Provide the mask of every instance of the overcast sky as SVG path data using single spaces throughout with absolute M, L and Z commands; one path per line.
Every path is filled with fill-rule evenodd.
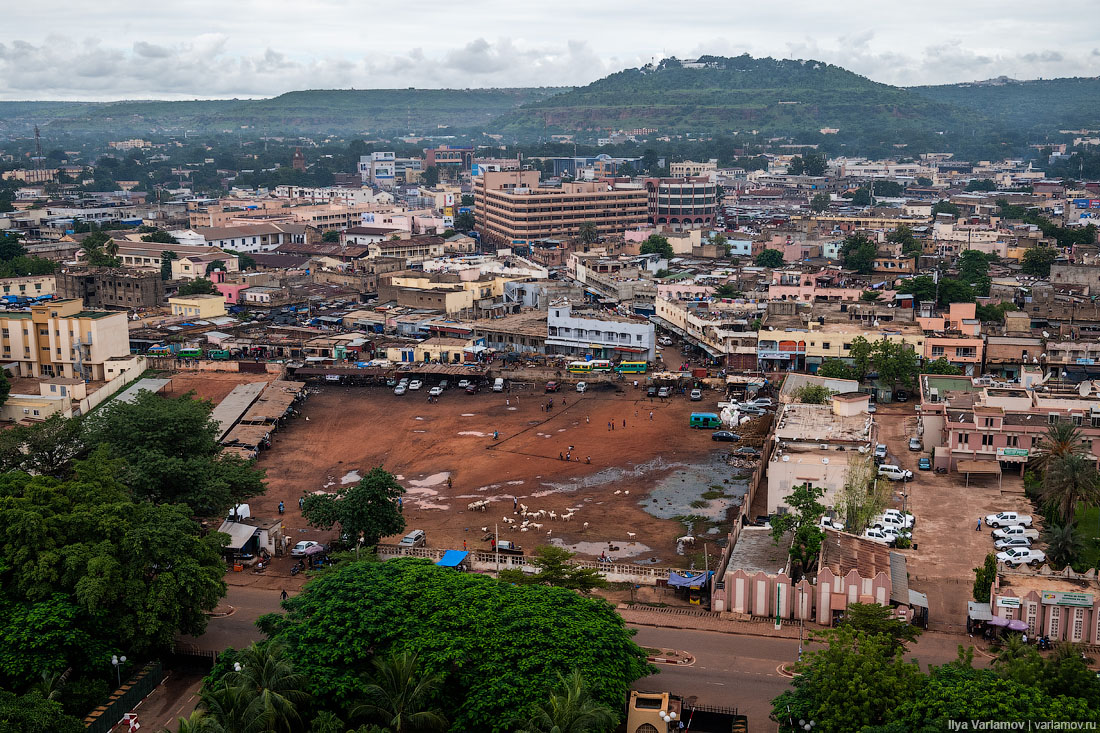
M 794 0 L 746 3 L 742 0 L 559 0 L 555 1 L 441 0 L 97 0 L 91 3 L 67 0 L 6 1 L 0 4 L 0 100 L 269 97 L 286 91 L 314 88 L 470 87 L 582 85 L 612 72 L 668 56 L 693 57 L 703 53 L 816 59 L 840 65 L 881 82 L 903 85 L 961 82 L 1006 75 L 1018 78 L 1100 75 L 1100 3 L 1096 0 L 908 0 Z

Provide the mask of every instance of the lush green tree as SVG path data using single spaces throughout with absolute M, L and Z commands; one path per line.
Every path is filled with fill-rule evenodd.
M 646 240 L 642 242 L 640 249 L 641 254 L 658 254 L 665 259 L 670 259 L 674 257 L 673 248 L 666 237 L 656 234 L 652 234 Z
M 207 681 L 215 688 L 240 690 L 242 695 L 224 695 L 222 701 L 234 704 L 233 712 L 223 720 L 214 708 L 207 708 L 226 730 L 234 731 L 233 722 L 240 719 L 256 718 L 266 722 L 263 730 L 284 733 L 300 730 L 302 721 L 300 711 L 310 697 L 303 689 L 305 683 L 301 675 L 297 673 L 280 645 L 270 643 L 254 644 L 238 653 L 234 652 L 227 661 L 233 667 L 227 670 L 224 664 Z
M 1042 689 L 1003 679 L 991 670 L 980 670 L 952 663 L 935 668 L 917 693 L 900 702 L 889 718 L 903 725 L 903 730 L 925 733 L 947 730 L 949 721 L 977 721 L 1003 723 L 1027 723 L 1037 720 L 1078 721 L 1095 720 L 1095 713 L 1082 699 L 1047 695 Z
M 177 239 L 167 231 L 160 229 L 156 229 L 148 234 L 144 234 L 140 239 L 144 242 L 170 244 L 174 244 L 179 243 Z
M 710 241 L 717 248 L 721 251 L 721 256 L 726 258 L 730 257 L 732 250 L 728 237 L 721 232 L 716 232 L 711 236 Z
M 836 358 L 823 360 L 816 373 L 820 377 L 832 379 L 859 379 L 861 375 L 856 374 L 854 369 L 842 359 Z
M 831 203 L 831 197 L 826 193 L 822 192 L 814 195 L 810 201 L 810 209 L 817 213 L 821 213 L 827 210 Z
M 177 258 L 175 251 L 166 250 L 161 252 L 161 279 L 164 281 L 168 281 L 172 279 L 172 269 L 171 262 Z
M 849 355 L 852 361 L 852 366 L 857 379 L 863 379 L 871 371 L 874 348 L 871 342 L 862 336 L 857 336 L 852 341 L 849 348 Z
M 367 718 L 377 722 L 393 733 L 413 733 L 447 730 L 447 720 L 440 709 L 433 704 L 438 697 L 442 681 L 440 674 L 428 674 L 423 671 L 415 654 L 407 651 L 373 659 L 374 669 L 370 683 L 366 685 L 363 694 L 365 701 L 354 708 L 351 713 L 351 719 Z
M 998 260 L 996 255 L 984 253 L 978 250 L 969 249 L 962 252 L 955 263 L 959 273 L 959 278 L 965 282 L 970 283 L 977 282 L 980 278 L 988 276 L 990 264 Z
M 937 359 L 925 362 L 920 369 L 920 373 L 924 374 L 945 375 L 961 375 L 962 371 L 959 367 L 949 362 L 946 358 L 941 357 Z
M 507 569 L 499 571 L 500 581 L 519 584 L 540 584 L 577 590 L 587 594 L 596 588 L 606 587 L 607 583 L 596 569 L 578 567 L 569 562 L 576 554 L 564 548 L 551 545 L 541 545 L 536 548 L 529 561 L 532 566 L 538 569 L 537 573 L 526 573 L 518 569 Z
M 217 292 L 213 282 L 205 278 L 197 278 L 181 284 L 178 290 L 178 294 L 182 296 L 208 294 L 214 294 Z
M 866 187 L 861 186 L 853 191 L 843 194 L 844 197 L 849 199 L 854 206 L 864 207 L 872 205 L 873 201 L 871 191 Z
M 238 259 L 238 269 L 242 271 L 249 270 L 253 270 L 257 268 L 257 263 L 255 259 L 247 253 L 225 249 L 223 250 L 226 254 L 235 255 Z
M 1070 696 L 1084 700 L 1093 712 L 1100 711 L 1100 678 L 1086 664 L 1080 645 L 1064 642 L 1056 645 L 1051 655 L 1045 660 L 1041 685 L 1048 695 L 1053 697 L 1061 695 Z
M 820 520 L 826 509 L 818 500 L 824 495 L 825 487 L 814 487 L 807 483 L 793 487 L 791 494 L 784 499 L 790 511 L 771 517 L 771 534 L 774 542 L 778 545 L 787 533 L 794 531 L 794 537 L 790 552 L 792 559 L 807 570 L 816 559 L 825 535 L 820 526 Z
M 1085 548 L 1081 533 L 1074 524 L 1052 524 L 1045 529 L 1046 553 L 1053 567 L 1063 567 L 1074 564 L 1081 555 Z
M 978 305 L 976 308 L 976 318 L 983 322 L 1003 323 L 1005 319 L 1004 313 L 1019 310 L 1014 304 L 1005 302 L 994 305 Z
M 931 212 L 933 219 L 940 214 L 948 214 L 955 217 L 960 216 L 961 212 L 958 206 L 955 205 L 946 200 L 940 200 L 933 205 Z
M 1021 264 L 1021 272 L 1028 275 L 1044 278 L 1049 276 L 1051 266 L 1060 254 L 1057 249 L 1047 246 L 1037 246 L 1026 249 Z
M 420 175 L 420 182 L 427 187 L 434 187 L 439 183 L 440 177 L 440 173 L 438 167 L 433 165 L 423 169 Z
M 370 657 L 409 650 L 417 653 L 424 674 L 443 676 L 437 705 L 448 712 L 452 730 L 507 731 L 512 720 L 533 717 L 536 705 L 551 693 L 559 675 L 584 668 L 596 700 L 618 711 L 631 682 L 654 671 L 645 661 L 645 653 L 630 640 L 632 634 L 610 604 L 601 599 L 586 598 L 570 590 L 539 585 L 515 586 L 486 576 L 455 572 L 418 558 L 401 558 L 384 562 L 346 561 L 312 580 L 303 592 L 285 602 L 286 614 L 261 617 L 259 627 L 285 645 L 297 671 L 307 680 L 307 690 L 331 708 L 359 700 L 365 688 L 361 673 Z
M 208 276 L 216 270 L 220 270 L 224 272 L 226 269 L 226 263 L 222 260 L 219 259 L 209 262 L 204 273 Z
M 102 448 L 77 464 L 74 476 L 66 481 L 16 472 L 0 475 L 0 522 L 6 529 L 0 541 L 0 624 L 0 685 L 19 687 L 37 680 L 42 672 L 56 673 L 68 669 L 102 672 L 110 653 L 145 654 L 172 647 L 176 633 L 201 634 L 206 627 L 207 615 L 225 593 L 220 548 L 225 536 L 215 533 L 202 536 L 187 507 L 134 501 L 118 478 L 125 469 L 121 460 L 108 460 Z
M 473 207 L 475 203 L 475 196 L 471 194 L 462 194 L 460 201 L 460 206 L 465 207 Z
M 873 270 L 873 262 L 877 255 L 877 246 L 866 237 L 860 234 L 854 234 L 846 237 L 839 251 L 840 260 L 845 268 L 864 274 L 871 274 Z
M 995 181 L 991 179 L 974 179 L 967 183 L 965 190 L 969 192 L 988 192 L 997 190 L 998 187 Z
M 816 152 L 807 154 L 802 156 L 803 166 L 805 175 L 819 177 L 825 175 L 827 164 L 827 155 L 822 152 L 818 153 Z
M 1037 465 L 1041 468 L 1045 468 L 1050 461 L 1071 456 L 1079 456 L 1085 453 L 1084 437 L 1079 429 L 1072 422 L 1060 420 L 1056 422 L 1048 424 L 1045 433 L 1039 442 L 1037 448 L 1038 458 Z
M 15 259 L 17 257 L 25 256 L 27 252 L 20 242 L 20 235 L 15 232 L 0 232 L 0 260 L 6 261 Z
M 982 566 L 978 568 L 974 568 L 975 578 L 972 594 L 976 601 L 986 603 L 990 603 L 990 596 L 992 585 L 997 573 L 997 563 L 995 553 L 988 553 Z
M 794 156 L 789 162 L 787 168 L 787 174 L 795 176 L 803 175 L 805 168 L 805 164 L 803 158 L 800 156 Z
M 204 709 L 197 709 L 186 718 L 178 718 L 176 732 L 166 728 L 160 733 L 225 733 L 225 730 L 219 722 Z M 343 733 L 342 729 L 336 733 Z
M 0 689 L 0 733 L 30 733 L 34 732 L 65 733 L 84 733 L 85 727 L 80 719 L 65 714 L 61 704 L 53 700 L 49 700 L 34 692 L 20 696 Z
M 881 381 L 890 386 L 900 383 L 907 386 L 912 386 L 920 370 L 919 365 L 919 358 L 912 346 L 903 342 L 894 342 L 884 337 L 878 341 L 874 342 L 871 358 L 871 362 Z
M 89 444 L 106 444 L 116 456 L 125 456 L 127 466 L 122 477 L 136 498 L 163 504 L 187 504 L 193 513 L 200 516 L 222 516 L 231 507 L 265 491 L 263 474 L 252 467 L 252 463 L 235 456 L 222 454 L 217 438 L 219 428 L 210 418 L 212 406 L 209 402 L 196 400 L 188 393 L 178 398 L 168 399 L 147 391 L 143 391 L 130 403 L 115 401 L 106 404 L 88 421 L 86 439 Z
M 969 284 L 957 279 L 946 278 L 942 278 L 939 284 L 939 297 L 938 304 L 942 306 L 957 302 L 964 303 L 974 302 L 975 298 L 975 293 L 973 288 Z
M 812 636 L 828 644 L 825 648 L 808 651 L 795 666 L 796 676 L 792 681 L 793 690 L 785 692 L 773 700 L 772 719 L 779 723 L 779 730 L 785 733 L 796 733 L 798 720 L 814 720 L 814 730 L 823 733 L 849 733 L 889 722 L 895 708 L 914 697 L 922 687 L 923 677 L 916 662 L 905 662 L 893 641 L 885 635 L 866 633 L 850 626 L 843 626 Z
M 84 252 L 84 259 L 89 265 L 99 267 L 117 267 L 121 266 L 121 260 L 114 255 L 117 251 L 117 245 L 106 232 L 96 231 L 81 240 L 80 244 Z
M 334 494 L 312 494 L 306 497 L 303 507 L 303 516 L 312 526 L 328 529 L 339 523 L 343 531 L 356 540 L 361 538 L 364 545 L 374 547 L 382 537 L 399 533 L 405 529 L 405 522 L 397 500 L 406 492 L 394 476 L 380 467 L 375 467 L 354 484 L 340 489 Z
M 334 229 L 323 232 L 321 241 L 327 243 L 339 243 L 340 239 L 340 231 Z
M 1094 505 L 1100 503 L 1100 473 L 1096 472 L 1095 461 L 1083 455 L 1074 454 L 1056 457 L 1046 462 L 1040 494 L 1041 501 L 1052 508 L 1060 518 L 1062 523 L 1067 526 L 1073 526 L 1077 505 L 1082 502 Z
M 929 187 L 933 185 L 932 179 L 925 177 L 917 177 L 916 180 L 917 185 L 923 187 Z
M 724 283 L 715 288 L 714 295 L 717 298 L 726 299 L 730 299 L 742 297 L 743 293 L 732 283 Z
M 578 233 L 578 237 L 583 244 L 592 244 L 598 241 L 599 233 L 597 228 L 592 222 L 586 222 L 580 225 Z
M 755 256 L 754 262 L 758 267 L 777 268 L 783 266 L 784 262 L 783 253 L 779 250 L 770 248 L 766 248 Z
M 906 279 L 898 288 L 898 292 L 912 294 L 917 301 L 934 301 L 936 298 L 936 284 L 934 280 L 931 276 L 923 275 L 918 276 Z
M 807 384 L 795 390 L 794 395 L 798 402 L 805 404 L 826 404 L 834 391 L 823 385 L 815 384 Z
M 905 256 L 919 256 L 922 251 L 922 244 L 916 237 L 909 226 L 903 224 L 899 226 L 887 236 L 887 241 L 901 245 L 902 254 Z
M 468 211 L 463 212 L 459 212 L 455 218 L 454 226 L 460 231 L 469 231 L 475 229 L 476 225 L 475 217 L 473 213 Z
M 559 682 L 547 701 L 538 706 L 535 715 L 520 728 L 516 733 L 603 733 L 614 729 L 618 718 L 613 710 L 593 697 L 592 693 L 579 670 L 574 670 L 567 676 L 559 675 Z
M 893 646 L 888 653 L 907 652 L 909 644 L 914 643 L 921 634 L 921 629 L 907 621 L 898 619 L 893 608 L 877 604 L 852 603 L 848 605 L 842 624 L 869 635 L 880 635 L 890 640 Z
M 59 413 L 54 413 L 45 420 L 31 424 L 20 424 L 0 433 L 0 471 L 20 470 L 30 473 L 61 477 L 69 475 L 74 460 L 85 453 L 84 428 L 82 420 L 65 418 Z

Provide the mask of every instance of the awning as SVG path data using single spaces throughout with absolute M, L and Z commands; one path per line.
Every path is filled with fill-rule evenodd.
M 912 606 L 927 609 L 929 608 L 927 595 L 923 593 L 909 589 L 909 605 Z
M 243 548 L 253 536 L 256 532 L 256 528 L 250 525 L 230 521 L 226 520 L 221 526 L 218 531 L 229 535 L 230 540 L 227 546 L 228 549 L 239 550 Z
M 993 618 L 990 603 L 984 603 L 968 601 L 968 617 L 973 620 L 978 621 L 987 621 Z
M 997 475 L 1001 473 L 1000 465 L 995 461 L 985 460 L 958 460 L 956 466 L 956 470 L 961 473 L 968 473 Z
M 469 553 L 465 551 L 448 550 L 436 564 L 443 567 L 457 567 L 465 561 Z
M 670 570 L 668 584 L 671 587 L 679 587 L 698 588 L 703 586 L 707 579 L 707 573 L 698 573 L 694 575 L 678 573 Z

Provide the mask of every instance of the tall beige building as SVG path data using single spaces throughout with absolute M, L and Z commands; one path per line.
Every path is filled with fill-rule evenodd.
M 16 364 L 19 377 L 64 377 L 103 381 L 108 378 L 104 364 L 110 360 L 130 356 L 127 315 L 122 312 L 85 310 L 80 299 L 65 299 L 31 306 L 28 311 L 0 312 L 0 337 L 3 362 Z
M 525 243 L 547 238 L 575 238 L 584 224 L 593 224 L 600 235 L 619 234 L 645 224 L 647 220 L 647 193 L 641 184 L 608 183 L 603 181 L 566 183 L 558 187 L 539 187 L 540 174 L 536 171 L 487 172 L 474 178 L 475 214 L 477 227 L 483 238 L 497 244 Z

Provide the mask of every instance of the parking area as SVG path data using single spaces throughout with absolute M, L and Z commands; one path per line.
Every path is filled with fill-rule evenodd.
M 888 448 L 889 460 L 914 473 L 914 481 L 895 483 L 895 507 L 900 509 L 905 503 L 916 519 L 913 537 L 916 548 L 904 551 L 907 557 L 910 587 L 927 593 L 929 600 L 930 624 L 933 629 L 958 631 L 965 630 L 966 602 L 972 599 L 973 569 L 981 565 L 987 553 L 994 551 L 990 528 L 983 523 L 980 531 L 976 531 L 978 518 L 1002 510 L 1018 511 L 1033 515 L 1032 506 L 1023 494 L 1021 477 L 1005 473 L 999 489 L 996 480 L 987 478 L 972 480 L 968 488 L 963 476 L 957 473 L 943 474 L 918 469 L 918 459 L 928 451 L 916 452 L 908 450 L 909 439 L 916 435 L 916 414 L 912 404 L 880 405 L 876 414 L 880 439 Z

